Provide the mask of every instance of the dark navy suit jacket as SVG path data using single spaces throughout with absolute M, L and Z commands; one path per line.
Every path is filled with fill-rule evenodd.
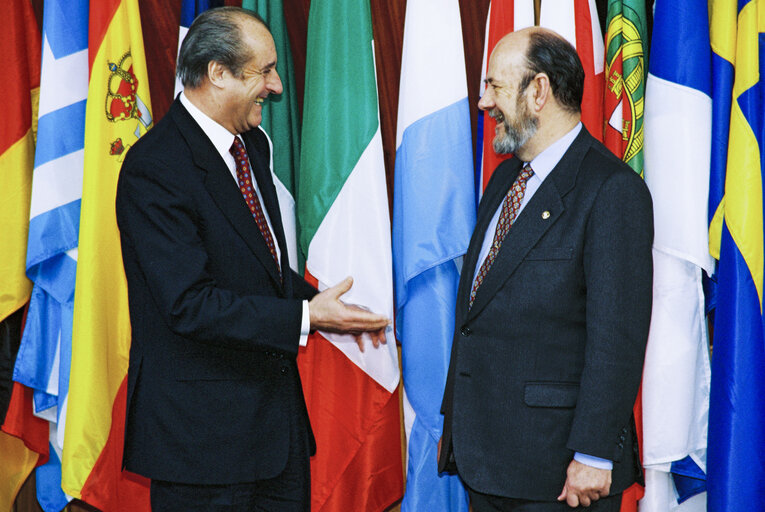
M 442 410 L 445 415 L 440 469 L 453 463 L 468 486 L 482 493 L 525 499 L 554 501 L 562 490 L 574 451 L 614 461 L 612 493 L 619 493 L 638 478 L 632 409 L 640 381 L 651 312 L 653 216 L 650 195 L 641 178 L 583 129 L 562 158 L 530 200 L 507 235 L 469 310 L 468 305 L 473 273 L 487 227 L 523 164 L 516 157 L 502 163 L 496 170 L 481 201 L 475 230 L 466 255 L 458 292 L 454 339 Z
M 290 269 L 276 193 L 268 166 L 268 143 L 259 129 L 242 134 L 281 253 L 282 280 L 265 242 L 231 174 L 215 148 L 177 99 L 166 116 L 128 151 L 119 179 L 116 206 L 128 287 L 132 337 L 130 353 L 124 463 L 127 469 L 154 479 L 197 484 L 223 484 L 253 481 L 277 476 L 286 465 L 291 421 L 308 425 L 296 363 L 302 316 L 302 300 L 311 298 L 317 291 Z M 312 446 L 311 427 L 302 429 Z

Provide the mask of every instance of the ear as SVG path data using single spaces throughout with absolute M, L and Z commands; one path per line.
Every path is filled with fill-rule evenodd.
M 223 88 L 226 76 L 230 73 L 227 68 L 219 62 L 215 61 L 209 61 L 207 69 L 207 76 L 212 85 L 218 88 Z
M 546 73 L 540 72 L 533 79 L 530 85 L 531 97 L 532 95 L 533 108 L 535 112 L 540 112 L 552 97 L 552 94 L 549 77 Z

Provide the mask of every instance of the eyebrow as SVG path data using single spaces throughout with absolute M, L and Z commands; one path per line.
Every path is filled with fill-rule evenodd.
M 265 70 L 270 68 L 274 68 L 276 66 L 277 62 L 275 60 L 271 62 L 262 67 L 261 70 Z

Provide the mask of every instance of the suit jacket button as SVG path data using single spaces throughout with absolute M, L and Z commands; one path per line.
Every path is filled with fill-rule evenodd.
M 280 372 L 282 375 L 286 375 L 288 371 L 286 367 L 282 367 L 280 370 Z
M 472 333 L 472 329 L 468 326 L 463 326 L 460 331 L 463 336 L 470 336 Z

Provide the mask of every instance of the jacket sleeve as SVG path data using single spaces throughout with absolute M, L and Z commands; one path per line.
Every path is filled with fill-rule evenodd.
M 208 254 L 199 231 L 203 221 L 196 210 L 188 179 L 181 170 L 162 165 L 153 159 L 145 157 L 131 158 L 129 153 L 119 178 L 116 205 L 117 218 L 125 256 L 125 265 L 130 287 L 130 278 L 143 281 L 161 317 L 175 334 L 200 342 L 244 350 L 273 348 L 297 354 L 302 308 L 301 300 L 265 295 L 242 295 L 221 287 L 207 270 Z
M 584 367 L 580 381 L 580 390 L 573 423 L 567 445 L 573 451 L 616 461 L 621 459 L 624 437 L 628 427 L 642 375 L 642 368 L 650 322 L 652 295 L 652 265 L 653 215 L 650 194 L 642 179 L 634 172 L 622 170 L 612 174 L 605 180 L 596 196 L 587 222 L 583 258 L 586 288 L 586 326 L 587 332 Z

